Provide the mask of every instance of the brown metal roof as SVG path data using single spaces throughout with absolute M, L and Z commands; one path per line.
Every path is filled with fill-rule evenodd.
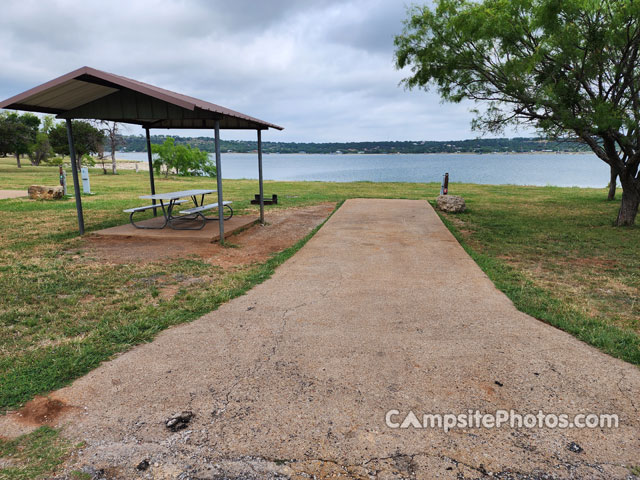
M 0 108 L 56 114 L 58 118 L 77 118 L 96 119 L 138 124 L 148 128 L 171 128 L 206 129 L 214 128 L 214 120 L 220 120 L 220 129 L 264 129 L 273 128 L 282 131 L 283 127 L 263 121 L 221 106 L 124 77 L 91 68 L 85 66 L 6 100 L 0 103 Z

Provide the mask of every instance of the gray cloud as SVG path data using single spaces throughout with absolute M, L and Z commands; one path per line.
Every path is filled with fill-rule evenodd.
M 393 37 L 402 31 L 402 22 L 406 15 L 406 9 L 402 2 L 372 0 L 365 2 L 353 2 L 343 9 L 348 12 L 348 15 L 337 17 L 334 24 L 327 27 L 326 36 L 329 41 L 334 41 L 369 52 L 377 52 L 386 53 L 390 58 L 393 51 Z
M 0 97 L 6 98 L 84 65 L 88 65 L 217 103 L 286 126 L 285 132 L 268 133 L 266 139 L 288 141 L 324 141 L 430 139 L 458 139 L 476 136 L 470 129 L 469 105 L 442 104 L 434 92 L 404 91 L 398 84 L 403 74 L 393 68 L 393 36 L 401 31 L 406 9 L 402 0 L 164 0 L 144 1 L 130 0 L 94 1 L 56 0 L 47 2 L 32 0 L 4 0 L 0 22 Z M 246 134 L 225 132 L 226 138 L 244 138 Z

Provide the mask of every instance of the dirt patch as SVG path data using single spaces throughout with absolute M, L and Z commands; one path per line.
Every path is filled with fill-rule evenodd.
M 595 268 L 601 269 L 614 268 L 618 265 L 618 261 L 614 259 L 608 259 L 600 257 L 564 257 L 562 258 L 554 258 L 553 265 L 563 265 L 573 267 L 586 267 L 590 269 Z M 522 257 L 516 257 L 510 254 L 500 254 L 495 257 L 513 264 L 520 264 L 524 263 Z M 542 269 L 540 257 L 536 256 L 535 259 L 529 259 L 527 263 L 533 268 Z
M 215 256 L 209 258 L 210 262 L 225 267 L 236 265 L 244 265 L 264 261 L 274 254 L 292 245 L 303 238 L 324 221 L 335 208 L 335 202 L 308 207 L 289 209 L 270 213 L 266 219 L 267 225 L 263 226 L 258 224 L 228 239 L 228 242 L 239 248 L 222 248 L 216 244 L 219 249 Z
M 65 412 L 72 408 L 59 400 L 46 397 L 36 397 L 28 402 L 19 410 L 15 414 L 19 422 L 28 425 L 45 425 L 54 424 L 57 418 Z
M 614 268 L 618 265 L 618 261 L 613 259 L 608 259 L 597 257 L 585 257 L 581 258 L 565 258 L 564 263 L 571 265 L 588 267 L 590 268 L 594 267 L 599 268 Z
M 267 212 L 265 226 L 255 225 L 237 234 L 227 238 L 227 246 L 223 247 L 217 243 L 211 243 L 200 240 L 172 240 L 148 238 L 87 237 L 81 261 L 94 260 L 113 264 L 140 263 L 148 263 L 166 259 L 198 256 L 212 264 L 224 267 L 240 266 L 264 261 L 274 254 L 292 245 L 310 232 L 327 218 L 336 206 L 333 202 L 318 205 Z
M 474 230 L 470 229 L 468 223 L 461 220 L 461 219 L 457 218 L 452 214 L 446 214 L 445 216 L 447 220 L 453 224 L 458 232 L 463 238 L 465 241 L 470 242 L 472 241 L 472 237 L 475 232 Z

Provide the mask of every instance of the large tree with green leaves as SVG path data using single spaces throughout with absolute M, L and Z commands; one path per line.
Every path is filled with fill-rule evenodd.
M 42 162 L 47 163 L 53 152 L 47 133 L 40 131 L 36 135 L 35 141 L 32 145 L 28 154 L 32 165 L 35 166 L 39 166 Z
M 3 112 L 0 116 L 0 151 L 3 155 L 9 152 L 13 152 L 16 158 L 17 168 L 21 167 L 20 155 L 30 154 L 35 143 L 40 123 L 40 119 L 35 115 L 30 113 L 26 113 L 22 115 L 14 112 Z
M 162 145 L 152 145 L 152 151 L 154 155 L 153 165 L 157 173 L 164 173 L 165 179 L 172 172 L 178 175 L 191 175 L 198 176 L 203 175 L 216 177 L 216 167 L 210 160 L 207 152 L 182 144 L 176 144 L 175 139 L 171 137 L 167 137 Z
M 508 124 L 525 124 L 533 126 L 551 137 L 585 142 L 599 158 L 609 165 L 613 174 L 619 177 L 623 191 L 616 225 L 633 225 L 640 202 L 640 58 L 640 1 L 634 0 L 436 0 L 434 9 L 426 6 L 410 8 L 403 33 L 395 38 L 397 68 L 410 67 L 411 72 L 403 81 L 408 88 L 435 86 L 444 100 L 455 102 L 470 99 L 487 107 L 475 111 L 474 129 L 500 133 Z
M 104 134 L 102 131 L 85 121 L 73 120 L 72 125 L 74 144 L 77 157 L 77 168 L 80 169 L 84 157 L 93 154 L 97 154 L 103 148 Z M 70 155 L 69 149 L 66 123 L 57 123 L 49 130 L 49 139 L 51 146 L 56 153 L 63 155 Z
M 48 163 L 54 152 L 49 139 L 49 134 L 55 123 L 55 117 L 51 115 L 45 115 L 41 120 L 42 125 L 40 129 L 36 134 L 34 143 L 31 146 L 28 154 L 32 165 L 34 166 L 38 166 L 42 163 Z
M 3 111 L 0 114 L 0 155 L 3 157 L 12 152 L 13 148 L 11 144 L 12 142 L 11 128 L 8 119 L 9 112 Z

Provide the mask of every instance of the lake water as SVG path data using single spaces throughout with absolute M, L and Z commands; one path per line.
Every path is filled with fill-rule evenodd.
M 264 154 L 263 159 L 264 178 L 268 180 L 311 181 L 332 181 L 341 182 L 362 181 L 385 182 L 440 182 L 444 173 L 449 172 L 451 182 L 495 184 L 574 186 L 604 188 L 609 182 L 609 167 L 592 153 L 570 154 L 537 153 L 533 154 L 413 154 L 389 155 L 347 154 L 339 155 L 317 154 Z M 222 178 L 241 179 L 256 179 L 257 175 L 257 154 L 242 154 L 228 153 L 222 155 Z M 144 152 L 120 153 L 116 158 L 144 161 L 148 158 Z

